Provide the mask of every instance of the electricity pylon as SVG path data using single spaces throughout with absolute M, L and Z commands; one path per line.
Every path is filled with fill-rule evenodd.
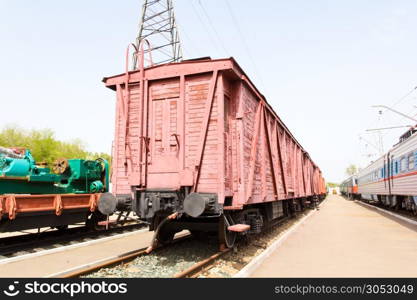
M 142 40 L 147 40 L 149 43 L 149 47 L 144 47 L 144 54 L 147 55 L 150 53 L 152 57 L 153 64 L 161 64 L 181 61 L 183 57 L 180 39 L 178 29 L 176 22 L 172 0 L 145 0 L 142 10 L 142 15 L 139 26 L 139 30 L 135 45 L 139 49 Z M 137 69 L 137 58 L 135 55 L 133 63 L 133 69 Z

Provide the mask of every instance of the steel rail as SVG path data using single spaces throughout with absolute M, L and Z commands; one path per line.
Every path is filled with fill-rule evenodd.
M 199 262 L 198 262 L 187 269 L 178 273 L 173 276 L 173 278 L 185 278 L 196 277 L 196 275 L 200 273 L 204 270 L 207 269 L 206 267 L 213 263 L 225 254 L 230 252 L 233 248 L 227 248 L 225 249 L 220 251 L 215 254 Z M 269 230 L 273 229 L 274 227 L 279 226 L 286 222 L 286 221 L 290 220 L 290 217 L 284 217 L 284 218 L 277 220 L 276 221 L 271 223 L 268 227 L 266 227 L 264 232 L 262 233 L 266 233 Z
M 76 270 L 72 271 L 65 271 L 58 274 L 53 277 L 64 278 L 77 278 L 81 276 L 93 273 L 103 268 L 107 267 L 121 264 L 132 260 L 138 257 L 148 254 L 147 250 L 148 246 L 144 248 L 141 248 L 118 255 L 115 257 L 96 263 L 91 264 L 93 265 L 87 265 L 83 266 Z M 191 236 L 190 234 L 186 234 L 174 239 L 172 243 L 153 249 L 153 251 L 157 251 L 171 245 L 179 243 L 189 239 Z
M 106 267 L 114 265 L 123 263 L 129 260 L 133 260 L 135 258 L 146 254 L 146 249 L 148 248 L 141 248 L 121 255 L 116 258 L 110 259 L 103 262 L 89 266 L 84 267 L 78 270 L 70 272 L 64 272 L 59 275 L 56 276 L 59 278 L 77 278 L 94 272 Z
M 128 224 L 120 227 L 110 228 L 106 230 L 86 230 L 85 226 L 70 228 L 62 232 L 57 230 L 38 233 L 32 233 L 2 238 L 0 240 L 0 256 L 7 257 L 16 252 L 30 252 L 35 248 L 42 248 L 51 246 L 55 244 L 63 243 L 76 242 L 80 240 L 88 238 L 95 239 L 100 239 L 101 236 L 110 236 L 113 234 L 131 230 L 144 228 L 145 224 Z
M 174 275 L 173 277 L 176 278 L 188 278 L 194 276 L 204 270 L 206 266 L 213 263 L 219 258 L 225 254 L 229 252 L 230 252 L 231 248 L 227 248 L 226 250 L 220 251 L 213 255 L 199 262 L 198 262 L 187 269 Z

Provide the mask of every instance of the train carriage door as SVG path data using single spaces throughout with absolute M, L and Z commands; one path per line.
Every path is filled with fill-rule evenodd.
M 166 98 L 162 99 L 152 99 L 151 103 L 150 112 L 150 159 L 148 167 L 148 174 L 149 182 L 148 187 L 176 188 L 179 184 L 179 165 L 180 143 L 178 131 L 178 102 L 179 98 Z
M 386 173 L 386 167 L 387 163 L 386 156 L 384 156 L 383 166 L 382 171 L 382 176 L 381 176 L 384 183 L 384 190 L 388 189 L 387 188 Z
M 385 177 L 387 178 L 383 180 L 386 180 L 388 189 L 388 195 L 391 195 L 391 184 L 392 170 L 391 165 L 392 165 L 391 161 L 390 152 L 388 152 L 388 154 L 386 156 L 386 162 L 385 166 L 386 168 Z

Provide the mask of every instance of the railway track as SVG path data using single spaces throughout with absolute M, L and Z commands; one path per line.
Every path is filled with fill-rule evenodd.
M 54 274 L 58 276 L 56 277 L 67 278 L 89 277 L 89 275 L 93 275 L 101 269 L 106 268 L 113 268 L 116 266 L 123 267 L 129 269 L 129 265 L 133 260 L 141 257 L 147 255 L 146 248 L 142 248 L 137 250 L 126 253 L 105 261 L 94 264 L 84 266 L 76 270 L 66 271 L 60 274 Z M 196 262 L 189 267 L 175 273 L 170 277 L 177 278 L 194 278 L 200 276 L 198 275 L 207 270 L 222 256 L 231 251 L 231 249 L 226 249 L 213 254 L 208 257 Z M 169 248 L 169 246 L 180 244 L 191 239 L 191 235 L 186 235 L 173 240 L 175 241 L 171 244 L 154 250 L 158 256 L 158 251 Z
M 185 278 L 208 277 L 212 269 L 215 270 L 226 261 L 233 258 L 235 251 L 229 248 L 219 252 L 217 238 L 209 236 L 202 240 L 196 239 L 187 234 L 177 237 L 172 243 L 159 248 L 147 256 L 146 247 L 125 253 L 103 260 L 89 263 L 74 269 L 68 270 L 52 275 L 53 277 L 68 278 L 86 277 L 87 278 L 104 278 L 108 277 L 125 278 L 150 277 Z M 258 248 L 264 248 L 264 240 L 275 235 L 280 230 L 297 220 L 297 218 L 287 218 L 282 219 L 256 238 L 244 241 L 239 244 L 239 250 L 246 251 L 247 245 L 251 245 L 250 253 L 253 247 Z
M 232 249 L 229 248 L 222 251 L 220 251 L 214 254 L 207 258 L 196 263 L 187 269 L 174 275 L 173 277 L 176 278 L 195 278 L 212 267 L 217 260 L 221 257 L 227 253 L 229 253 Z
M 190 267 L 178 273 L 173 276 L 175 278 L 187 278 L 210 277 L 210 273 L 211 269 L 215 267 L 217 262 L 221 259 L 227 254 L 232 252 L 234 249 L 229 248 L 222 251 L 220 251 L 212 255 L 211 256 L 196 263 Z M 296 221 L 303 214 L 299 214 L 292 217 L 286 217 L 276 221 L 269 226 L 264 232 L 252 239 L 248 241 L 247 245 L 242 245 L 241 249 L 243 253 L 250 247 L 256 247 L 264 250 L 267 246 L 261 242 L 265 235 L 271 234 L 271 235 L 275 236 L 277 230 L 283 225 L 288 223 L 292 223 L 291 220 Z M 229 256 L 232 260 L 234 258 Z M 229 274 L 230 277 L 233 274 Z
M 130 224 L 112 228 L 105 230 L 89 230 L 83 226 L 71 228 L 61 231 L 57 230 L 38 233 L 31 233 L 22 235 L 7 237 L 0 239 L 0 261 L 6 259 L 34 253 L 45 250 L 48 250 L 94 240 L 98 240 L 104 238 L 141 229 L 147 226 L 143 223 L 137 224 Z
M 93 263 L 82 266 L 75 269 L 71 270 L 64 271 L 58 274 L 54 274 L 54 277 L 65 278 L 73 278 L 86 277 L 99 271 L 105 268 L 113 268 L 117 266 L 123 266 L 129 263 L 133 260 L 141 257 L 147 255 L 147 247 L 121 254 L 103 261 Z M 170 246 L 179 244 L 191 239 L 191 234 L 184 234 L 175 238 L 171 244 L 162 246 L 153 250 L 152 254 L 154 254 Z

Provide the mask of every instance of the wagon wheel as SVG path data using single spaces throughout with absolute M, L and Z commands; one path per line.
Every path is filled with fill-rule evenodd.
M 237 233 L 235 232 L 230 231 L 226 228 L 230 225 L 225 215 L 220 216 L 219 225 L 219 241 L 220 245 L 223 245 L 228 248 L 232 248 L 234 245 L 237 237 Z
M 57 159 L 53 164 L 53 172 L 57 174 L 63 174 L 68 168 L 69 167 L 68 160 L 63 158 L 59 158 L 61 159 Z

